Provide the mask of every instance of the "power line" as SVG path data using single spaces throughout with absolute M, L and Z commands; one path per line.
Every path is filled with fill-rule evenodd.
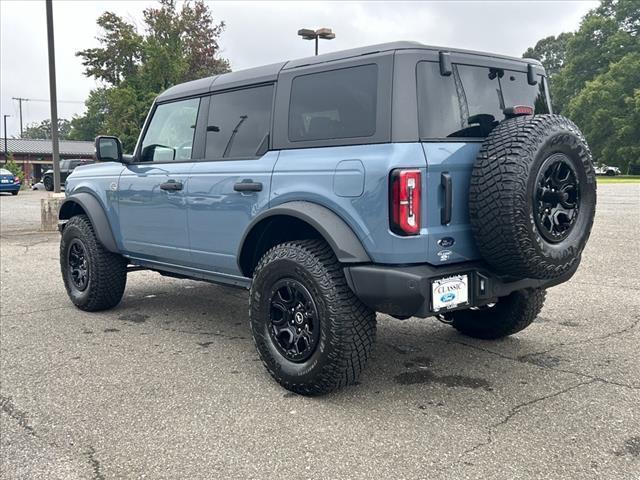
M 68 100 L 57 100 L 58 103 L 69 103 L 82 104 L 86 103 L 84 101 Z M 45 102 L 49 103 L 50 99 L 21 99 L 25 101 L 40 102 Z M 17 101 L 17 98 L 13 98 L 16 99 Z
M 49 103 L 49 99 L 34 99 L 19 97 L 12 97 L 12 99 L 18 101 L 19 105 L 19 112 L 20 134 L 21 139 L 23 135 L 23 115 L 22 102 L 44 102 Z M 58 103 L 82 104 L 86 103 L 84 101 L 66 100 L 57 100 Z

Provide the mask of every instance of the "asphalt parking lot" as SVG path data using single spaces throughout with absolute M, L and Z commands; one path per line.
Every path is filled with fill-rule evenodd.
M 640 184 L 600 185 L 596 223 L 580 269 L 570 282 L 551 289 L 540 317 L 529 329 L 499 342 L 473 341 L 434 319 L 399 321 L 378 314 L 378 341 L 373 358 L 358 385 L 321 398 L 307 398 L 288 393 L 271 380 L 258 359 L 247 327 L 247 292 L 202 283 L 169 279 L 144 271 L 130 274 L 123 302 L 113 311 L 89 314 L 75 309 L 68 300 L 58 270 L 58 233 L 39 233 L 39 201 L 47 192 L 22 192 L 16 197 L 1 195 L 0 441 L 0 477 L 25 479 L 200 478 L 328 478 L 406 479 L 421 478 L 552 479 L 569 478 L 640 479 Z

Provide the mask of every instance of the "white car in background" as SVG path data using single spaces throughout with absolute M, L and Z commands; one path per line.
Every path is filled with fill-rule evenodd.
M 595 171 L 596 175 L 600 175 L 613 176 L 620 175 L 621 173 L 620 169 L 618 167 L 603 165 L 605 164 L 596 164 L 595 169 Z

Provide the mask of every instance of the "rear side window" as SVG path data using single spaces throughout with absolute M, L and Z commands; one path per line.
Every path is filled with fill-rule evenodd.
M 291 99 L 289 109 L 289 120 L 288 137 L 291 142 L 347 138 L 366 137 L 374 135 L 376 130 L 376 115 L 378 68 L 376 64 L 371 64 L 299 76 L 293 79 L 291 90 Z
M 273 98 L 273 85 L 267 85 L 212 95 L 211 99 L 207 131 L 206 148 L 206 158 L 211 159 L 240 158 L 247 158 L 256 157 L 261 146 L 267 139 L 269 131 Z
M 432 62 L 419 62 L 417 68 L 417 81 L 420 135 L 422 139 L 455 137 L 468 138 L 486 137 L 497 124 L 504 119 L 503 108 L 519 105 L 525 105 L 533 107 L 536 114 L 549 113 L 542 75 L 536 85 L 528 85 L 526 73 L 486 67 L 462 65 L 453 65 L 453 75 L 447 76 L 440 75 L 439 64 Z

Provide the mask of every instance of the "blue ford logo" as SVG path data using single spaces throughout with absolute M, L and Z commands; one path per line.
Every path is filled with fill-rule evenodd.
M 452 291 L 441 296 L 440 299 L 441 302 L 449 302 L 455 299 L 456 295 Z
M 448 248 L 454 245 L 455 241 L 455 239 L 451 237 L 443 237 L 437 241 L 438 245 L 444 248 Z

